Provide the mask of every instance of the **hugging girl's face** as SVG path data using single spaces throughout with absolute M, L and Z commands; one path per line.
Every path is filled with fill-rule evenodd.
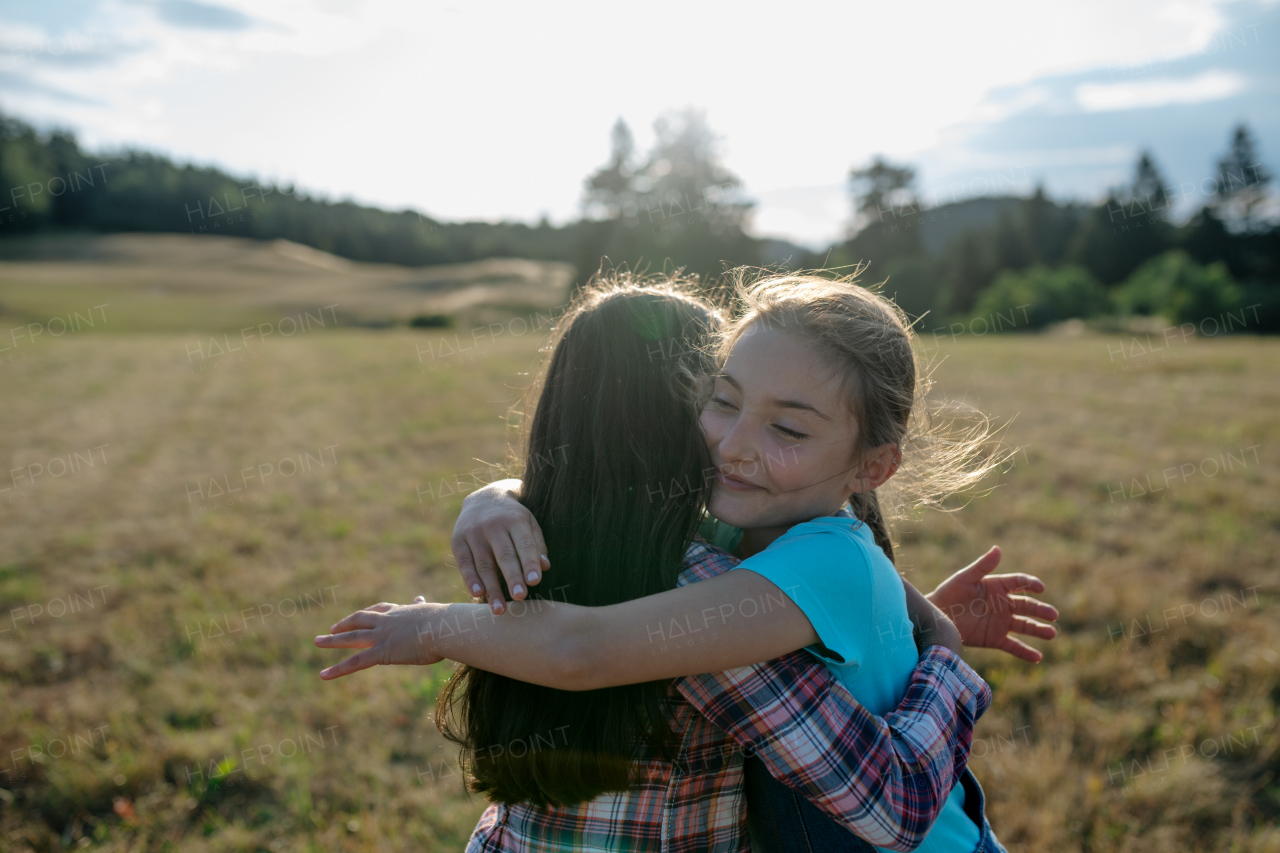
M 699 419 L 717 470 L 709 511 L 723 522 L 746 529 L 785 527 L 835 512 L 857 487 L 860 473 L 853 454 L 858 427 L 847 403 L 844 380 L 811 343 L 795 335 L 759 324 L 751 326 L 736 340 Z

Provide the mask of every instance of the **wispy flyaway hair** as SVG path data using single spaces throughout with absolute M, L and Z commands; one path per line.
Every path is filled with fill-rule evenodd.
M 721 356 L 725 357 L 742 334 L 752 326 L 765 325 L 812 342 L 844 379 L 847 401 L 858 428 L 852 455 L 856 461 L 883 444 L 896 444 L 902 457 L 899 471 L 880 489 L 851 495 L 850 501 L 857 516 L 872 527 L 877 544 L 894 560 L 887 519 L 901 510 L 922 505 L 939 505 L 944 498 L 978 484 L 999 462 L 991 453 L 992 428 L 989 419 L 973 410 L 927 401 L 932 382 L 917 355 L 912 327 L 899 307 L 880 294 L 857 283 L 857 273 L 836 279 L 808 273 L 772 273 L 744 268 L 731 272 L 737 317 L 722 339 Z

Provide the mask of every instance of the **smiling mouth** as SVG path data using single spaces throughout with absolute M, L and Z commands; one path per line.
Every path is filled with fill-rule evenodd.
M 716 477 L 716 481 L 721 485 L 731 490 L 743 492 L 764 491 L 763 487 L 759 486 L 738 478 L 727 475 L 717 468 Z

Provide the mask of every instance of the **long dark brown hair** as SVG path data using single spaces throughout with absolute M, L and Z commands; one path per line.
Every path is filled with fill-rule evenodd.
M 616 275 L 585 290 L 562 321 L 528 430 L 522 501 L 539 521 L 553 566 L 540 585 L 530 588 L 529 605 L 513 605 L 505 618 L 517 618 L 521 608 L 549 607 L 556 601 L 597 607 L 673 589 L 709 497 L 711 464 L 699 426 L 695 385 L 711 366 L 709 347 L 720 324 L 719 315 L 676 280 L 646 287 Z M 441 692 L 436 723 L 447 739 L 459 745 L 474 789 L 501 803 L 527 802 L 544 807 L 584 802 L 606 792 L 629 789 L 634 759 L 641 754 L 671 756 L 675 740 L 666 717 L 670 683 L 662 681 L 579 692 L 559 691 L 468 667 L 461 667 Z

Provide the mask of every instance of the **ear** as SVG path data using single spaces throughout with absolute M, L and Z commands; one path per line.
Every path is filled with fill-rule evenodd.
M 901 451 L 896 443 L 886 443 L 874 449 L 867 455 L 865 463 L 856 474 L 856 484 L 852 492 L 868 492 L 877 488 L 889 479 L 897 470 L 901 462 Z

